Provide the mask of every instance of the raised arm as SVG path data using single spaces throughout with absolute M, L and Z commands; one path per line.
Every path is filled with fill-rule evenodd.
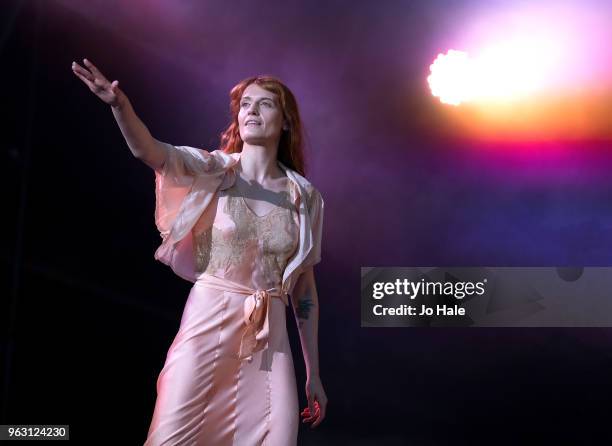
M 145 125 L 136 114 L 128 98 L 118 85 L 118 79 L 111 83 L 89 60 L 83 59 L 86 69 L 75 62 L 71 63 L 74 74 L 84 82 L 94 94 L 111 107 L 113 114 L 130 150 L 135 157 L 154 169 L 161 169 L 167 157 L 165 145 L 153 137 Z

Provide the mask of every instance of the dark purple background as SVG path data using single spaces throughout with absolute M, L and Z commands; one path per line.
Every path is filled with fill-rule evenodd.
M 11 300 L 15 305 L 14 334 L 3 331 L 3 378 L 11 392 L 3 397 L 6 423 L 70 424 L 72 439 L 121 437 L 123 445 L 144 443 L 155 399 L 155 382 L 177 328 L 190 285 L 152 257 L 161 240 L 154 224 L 154 178 L 152 170 L 132 157 L 110 112 L 71 72 L 70 62 L 90 58 L 109 78 L 117 79 L 153 135 L 164 142 L 214 149 L 228 120 L 228 90 L 242 78 L 263 72 L 281 77 L 297 95 L 308 136 L 308 177 L 322 193 L 326 204 L 322 262 L 315 269 L 321 308 L 319 342 L 322 380 L 329 398 L 328 417 L 315 431 L 302 427 L 299 444 L 453 445 L 523 443 L 528 438 L 582 444 L 604 434 L 611 393 L 612 329 L 367 329 L 359 327 L 360 266 L 610 266 L 612 262 L 612 217 L 611 146 L 607 141 L 549 142 L 527 157 L 519 144 L 478 145 L 452 135 L 436 112 L 440 106 L 429 94 L 425 79 L 434 56 L 448 47 L 447 35 L 479 2 L 299 2 L 23 1 L 3 1 L 0 27 L 2 139 L 6 185 L 5 295 L 2 326 L 9 327 Z M 292 314 L 289 323 L 301 402 L 305 408 L 303 360 Z

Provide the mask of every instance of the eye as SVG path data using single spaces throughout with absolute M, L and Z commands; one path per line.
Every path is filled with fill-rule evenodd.
M 269 101 L 265 101 L 261 103 L 267 107 L 271 107 L 274 105 Z
M 239 105 L 242 107 L 244 107 L 248 106 L 249 103 L 247 102 L 243 102 Z

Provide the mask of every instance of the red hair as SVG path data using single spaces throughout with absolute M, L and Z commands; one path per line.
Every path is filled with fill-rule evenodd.
M 240 102 L 243 92 L 249 85 L 254 83 L 278 96 L 284 118 L 289 126 L 289 130 L 282 130 L 278 148 L 277 159 L 286 166 L 296 171 L 301 175 L 305 177 L 304 146 L 304 141 L 302 124 L 296 99 L 292 92 L 278 79 L 271 76 L 257 76 L 244 79 L 230 90 L 230 103 L 231 123 L 221 134 L 221 150 L 228 154 L 242 151 L 243 143 L 239 133 L 238 115 L 240 108 Z

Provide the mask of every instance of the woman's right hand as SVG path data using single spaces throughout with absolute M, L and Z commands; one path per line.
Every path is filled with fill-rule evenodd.
M 107 79 L 88 59 L 82 59 L 87 69 L 74 62 L 72 64 L 73 73 L 83 81 L 89 88 L 96 95 L 107 104 L 113 107 L 121 107 L 127 98 L 123 91 L 118 87 L 119 81 L 116 80 L 111 83 Z

